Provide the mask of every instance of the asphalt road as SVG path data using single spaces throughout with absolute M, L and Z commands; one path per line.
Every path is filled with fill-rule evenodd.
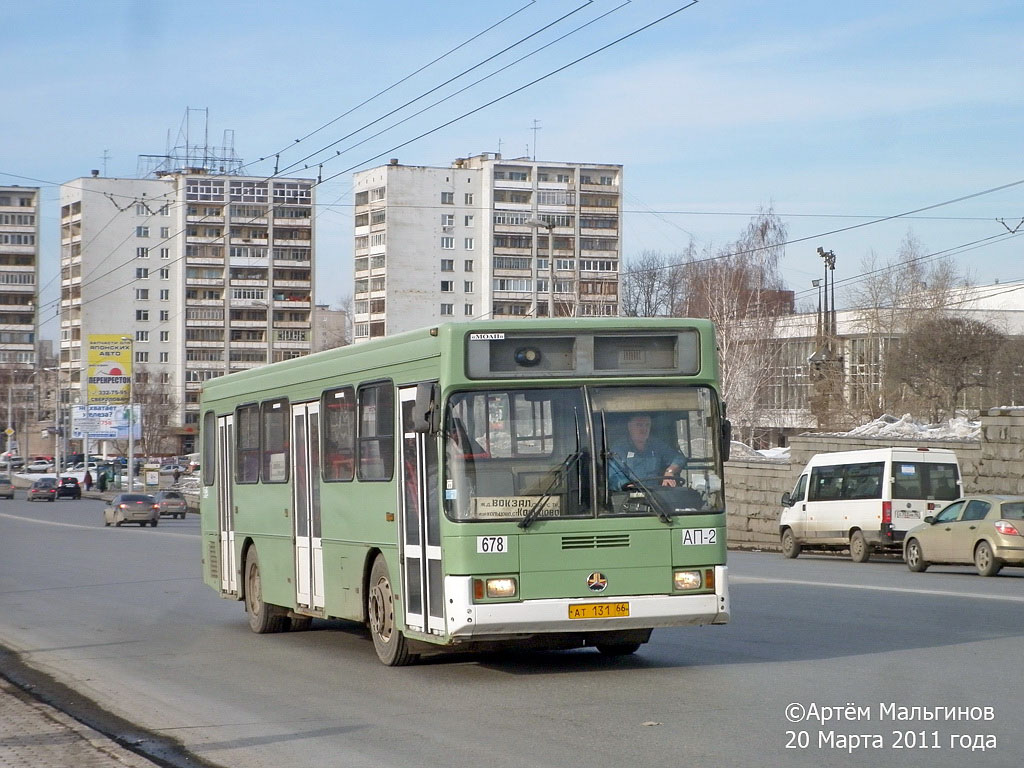
M 791 562 L 774 553 L 730 553 L 733 620 L 729 626 L 659 630 L 635 656 L 615 661 L 590 650 L 554 653 L 510 653 L 440 658 L 414 667 L 391 669 L 379 665 L 365 630 L 347 622 L 315 622 L 311 631 L 259 637 L 249 632 L 241 605 L 219 599 L 199 578 L 199 519 L 163 519 L 158 528 L 104 528 L 100 502 L 90 500 L 32 504 L 0 501 L 0 644 L 20 653 L 25 662 L 95 701 L 100 707 L 182 745 L 206 761 L 234 768 L 273 766 L 479 766 L 490 768 L 642 766 L 1018 766 L 1024 758 L 1022 663 L 1024 659 L 1024 569 L 1005 569 L 999 577 L 982 579 L 969 568 L 936 568 L 914 575 L 896 560 L 856 565 L 843 558 L 804 556 Z M 952 708 L 958 719 L 925 719 L 913 706 Z

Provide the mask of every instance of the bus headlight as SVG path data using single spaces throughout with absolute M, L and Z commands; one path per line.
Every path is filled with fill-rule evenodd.
M 700 571 L 694 570 L 689 570 L 685 571 L 675 571 L 673 575 L 674 589 L 680 591 L 700 589 L 701 585 L 701 576 Z
M 486 580 L 486 596 L 489 598 L 510 598 L 516 596 L 517 589 L 516 580 L 510 577 L 504 577 L 500 578 L 491 578 Z

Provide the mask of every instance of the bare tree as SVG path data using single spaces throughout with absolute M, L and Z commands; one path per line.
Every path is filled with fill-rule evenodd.
M 156 379 L 158 375 L 140 368 L 134 373 L 133 398 L 140 416 L 140 439 L 135 442 L 134 451 L 145 456 L 155 456 L 177 453 L 177 426 L 173 420 L 178 411 L 178 401 L 167 387 Z M 125 456 L 128 450 L 128 440 L 114 442 L 114 450 Z
M 693 261 L 693 247 L 692 242 L 684 253 L 668 254 L 647 250 L 630 260 L 622 280 L 621 306 L 623 315 L 633 317 L 674 316 L 682 294 L 686 265 Z
M 687 315 L 706 317 L 714 321 L 721 356 L 723 396 L 729 404 L 730 416 L 740 433 L 746 432 L 746 439 L 753 444 L 762 425 L 763 405 L 778 353 L 778 346 L 774 341 L 778 316 L 792 312 L 793 293 L 786 291 L 779 270 L 779 263 L 784 253 L 786 226 L 770 207 L 752 218 L 738 240 L 694 263 L 688 268 L 685 310 Z
M 912 232 L 908 232 L 894 257 L 882 263 L 874 252 L 862 261 L 861 268 L 865 277 L 854 285 L 847 293 L 852 306 L 858 307 L 857 321 L 871 348 L 867 353 L 870 358 L 877 361 L 877 377 L 856 400 L 866 406 L 866 413 L 856 415 L 874 418 L 896 408 L 897 404 L 906 400 L 906 385 L 888 374 L 897 341 L 912 330 L 915 324 L 945 311 L 952 291 L 969 283 L 969 279 L 950 258 L 929 259 L 925 248 Z
M 964 318 L 940 315 L 929 319 L 918 321 L 897 345 L 898 354 L 894 355 L 889 368 L 890 376 L 903 385 L 920 400 L 934 422 L 954 415 L 962 395 L 969 389 L 989 386 L 993 370 L 1006 337 L 994 327 L 984 322 Z

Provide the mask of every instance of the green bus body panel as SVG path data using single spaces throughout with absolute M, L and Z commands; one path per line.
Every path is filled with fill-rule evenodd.
M 232 414 L 237 406 L 286 396 L 291 404 L 318 401 L 325 390 L 389 379 L 397 386 L 439 380 L 444 400 L 454 391 L 497 388 L 681 384 L 706 385 L 717 391 L 719 375 L 713 325 L 707 320 L 660 318 L 562 318 L 443 324 L 211 379 L 202 385 L 200 420 L 210 410 L 218 417 Z M 656 518 L 587 518 L 575 520 L 538 520 L 525 532 L 513 522 L 453 522 L 442 515 L 443 569 L 446 575 L 515 575 L 520 581 L 520 599 L 602 597 L 630 594 L 671 594 L 673 568 L 723 565 L 726 559 L 724 514 L 676 517 L 672 528 Z M 470 333 L 576 333 L 677 331 L 688 327 L 700 332 L 701 359 L 708 363 L 696 376 L 639 376 L 631 372 L 597 378 L 557 377 L 473 380 L 465 375 L 466 342 Z M 396 588 L 400 565 L 398 547 L 400 458 L 396 458 L 392 481 L 320 482 L 325 616 L 359 620 L 363 618 L 363 580 L 373 551 L 383 552 Z M 275 604 L 295 608 L 295 566 L 292 476 L 287 483 L 234 485 L 235 543 L 240 591 L 243 548 L 251 541 L 259 552 L 264 600 Z M 201 524 L 205 583 L 219 592 L 222 586 L 217 506 L 219 485 L 226 479 L 218 476 L 213 484 L 201 486 Z M 630 547 L 562 548 L 563 536 L 629 535 Z M 717 528 L 719 544 L 682 546 L 682 527 Z M 476 554 L 476 536 L 508 535 L 509 552 L 502 554 Z M 596 595 L 587 589 L 586 576 L 598 570 L 609 579 L 609 589 Z M 414 635 L 422 639 L 444 643 L 445 637 Z M 396 600 L 397 617 L 401 622 L 401 600 Z

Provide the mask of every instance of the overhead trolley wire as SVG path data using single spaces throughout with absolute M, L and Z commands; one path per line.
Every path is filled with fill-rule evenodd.
M 364 106 L 409 80 L 457 51 L 508 21 L 538 1 L 530 0 L 527 3 L 503 18 L 415 70 L 381 90 L 334 118 L 277 151 L 250 163 L 241 166 L 243 169 L 291 149 Z

